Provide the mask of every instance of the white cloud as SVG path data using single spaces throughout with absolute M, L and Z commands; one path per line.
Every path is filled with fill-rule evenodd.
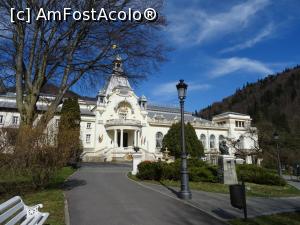
M 271 68 L 265 64 L 259 61 L 247 58 L 243 58 L 233 57 L 232 58 L 220 59 L 214 61 L 212 66 L 215 68 L 209 72 L 209 77 L 214 78 L 219 77 L 231 74 L 235 72 L 241 71 L 249 73 L 263 74 L 262 75 L 272 74 L 273 72 Z
M 177 98 L 177 94 L 176 83 L 177 85 L 178 81 L 173 81 L 171 82 L 165 83 L 158 86 L 152 94 L 154 96 L 176 96 Z M 188 86 L 188 91 L 200 91 L 207 90 L 211 88 L 211 85 L 207 84 L 198 84 L 190 82 L 187 82 Z
M 244 42 L 225 49 L 220 52 L 222 53 L 226 53 L 231 52 L 248 48 L 250 48 L 259 42 L 263 41 L 264 40 L 271 34 L 274 32 L 274 25 L 271 23 L 270 23 L 253 38 Z
M 228 11 L 214 14 L 208 13 L 203 10 L 196 7 L 194 8 L 180 9 L 180 12 L 174 10 L 169 17 L 170 24 L 168 29 L 174 40 L 179 43 L 184 43 L 190 45 L 200 44 L 207 41 L 217 38 L 221 38 L 228 34 L 239 31 L 244 28 L 248 26 L 251 19 L 254 19 L 256 14 L 261 10 L 265 8 L 270 2 L 269 0 L 252 0 L 231 7 Z

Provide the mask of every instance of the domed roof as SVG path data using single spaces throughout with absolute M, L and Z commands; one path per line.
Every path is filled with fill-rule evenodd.
M 141 101 L 147 101 L 147 98 L 143 95 L 138 99 Z

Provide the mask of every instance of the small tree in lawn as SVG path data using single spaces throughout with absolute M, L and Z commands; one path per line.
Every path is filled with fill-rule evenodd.
M 176 123 L 171 126 L 171 127 L 168 132 L 164 137 L 163 140 L 163 145 L 162 150 L 163 150 L 167 147 L 170 152 L 170 155 L 175 156 L 175 158 L 179 158 L 181 154 L 181 146 L 180 135 L 181 125 L 180 123 Z M 202 144 L 200 141 L 197 137 L 195 130 L 191 124 L 189 123 L 188 122 L 185 126 L 185 132 L 186 150 L 189 155 L 193 157 L 199 157 L 204 155 L 204 149 Z
M 65 100 L 62 107 L 60 121 L 59 125 L 58 142 L 58 148 L 62 150 L 65 154 L 69 154 L 69 164 L 75 166 L 77 162 L 79 162 L 82 151 L 82 147 L 80 139 L 80 119 L 81 121 L 80 113 L 80 109 L 77 98 L 70 98 Z

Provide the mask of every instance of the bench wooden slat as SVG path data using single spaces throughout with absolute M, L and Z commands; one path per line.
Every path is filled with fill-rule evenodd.
M 14 225 L 18 224 L 25 225 L 42 225 L 47 219 L 49 215 L 49 213 L 45 213 L 39 212 L 39 210 L 38 209 L 44 207 L 42 206 L 44 205 L 40 204 L 30 207 L 24 204 L 24 203 L 20 196 L 16 196 L 1 204 L 0 205 L 0 225 Z
M 13 225 L 17 224 L 20 220 L 26 216 L 27 214 L 25 210 L 22 211 L 17 215 L 13 218 L 7 223 L 4 225 Z
M 43 217 L 42 220 L 37 224 L 40 225 L 44 224 L 47 219 L 49 215 L 49 213 L 42 213 L 43 215 Z
M 27 225 L 35 225 L 41 220 L 42 216 L 41 214 L 38 214 L 34 216 L 34 219 Z
M 24 204 L 21 202 L 20 202 L 8 210 L 4 212 L 4 213 L 0 215 L 0 224 L 9 218 L 13 215 L 18 211 L 21 209 L 25 210 L 24 209 Z
M 25 221 L 24 221 L 19 225 L 28 225 L 30 221 L 31 222 L 34 218 L 35 217 L 27 217 Z
M 16 196 L 14 197 L 9 200 L 5 202 L 0 205 L 0 212 L 3 211 L 11 206 L 16 204 L 16 203 L 20 201 L 21 203 L 22 201 L 22 200 L 20 196 Z

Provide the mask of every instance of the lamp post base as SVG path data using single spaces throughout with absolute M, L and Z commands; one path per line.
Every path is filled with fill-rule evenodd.
M 186 200 L 190 200 L 192 197 L 192 195 L 190 191 L 181 191 L 178 193 L 178 197 L 181 199 Z

